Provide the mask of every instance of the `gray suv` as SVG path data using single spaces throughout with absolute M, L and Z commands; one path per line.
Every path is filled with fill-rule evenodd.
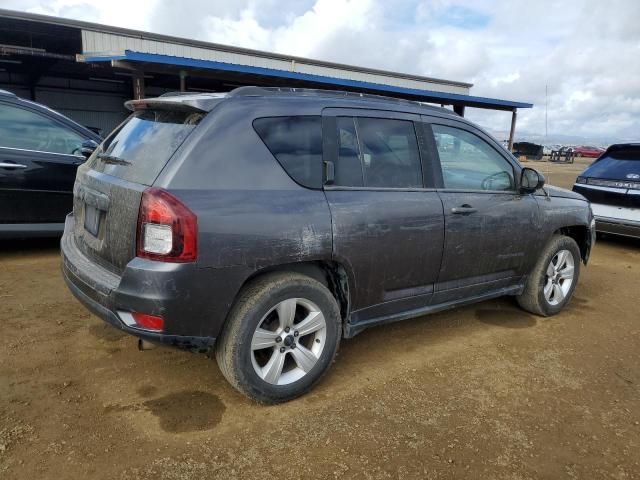
M 341 339 L 352 337 L 367 327 L 414 317 L 504 295 L 513 295 L 525 310 L 544 316 L 557 314 L 569 300 L 577 283 L 581 263 L 587 262 L 594 240 L 594 221 L 588 202 L 578 193 L 546 186 L 541 174 L 520 165 L 512 155 L 481 129 L 450 111 L 401 100 L 348 93 L 292 89 L 244 87 L 225 94 L 171 95 L 127 102 L 133 114 L 109 136 L 78 171 L 74 189 L 74 211 L 67 218 L 61 245 L 63 274 L 69 289 L 87 308 L 107 322 L 147 342 L 167 344 L 199 352 L 214 351 L 222 373 L 237 390 L 262 403 L 280 403 L 305 393 L 320 379 L 334 359 Z

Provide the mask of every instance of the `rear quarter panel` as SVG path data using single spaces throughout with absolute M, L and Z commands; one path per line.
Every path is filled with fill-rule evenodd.
M 276 264 L 331 257 L 331 221 L 328 206 L 323 191 L 302 187 L 292 180 L 266 147 L 253 128 L 252 122 L 255 118 L 283 115 L 320 115 L 320 109 L 279 102 L 275 105 L 262 98 L 239 98 L 220 103 L 176 154 L 156 181 L 156 185 L 171 191 L 197 214 L 199 234 L 198 261 L 199 267 L 212 268 L 241 265 L 253 270 Z
M 170 191 L 188 206 L 198 216 L 198 253 L 197 268 L 211 271 L 211 310 L 217 324 L 221 324 L 238 291 L 246 280 L 255 273 L 272 266 L 317 260 L 331 260 L 332 248 L 331 217 L 323 191 L 302 187 L 289 177 L 255 132 L 252 123 L 255 118 L 283 115 L 320 115 L 320 108 L 300 107 L 282 102 L 272 105 L 263 99 L 240 98 L 221 103 L 206 118 L 161 173 L 155 184 Z

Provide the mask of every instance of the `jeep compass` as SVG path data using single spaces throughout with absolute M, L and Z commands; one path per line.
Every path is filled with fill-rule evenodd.
M 126 102 L 133 114 L 117 128 L 78 170 L 74 188 L 74 210 L 67 218 L 61 243 L 63 276 L 70 290 L 91 311 L 110 324 L 147 342 L 213 353 L 225 378 L 240 392 L 261 403 L 279 403 L 303 394 L 319 381 L 335 357 L 341 338 L 352 337 L 363 329 L 505 295 L 513 295 L 525 310 L 543 316 L 556 314 L 569 302 L 594 241 L 594 220 L 589 204 L 580 194 L 545 185 L 543 175 L 524 166 L 483 130 L 451 111 L 402 100 L 341 92 L 275 88 L 241 87 L 229 93 L 173 95 Z

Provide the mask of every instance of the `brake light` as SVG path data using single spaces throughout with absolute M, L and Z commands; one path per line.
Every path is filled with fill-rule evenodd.
M 151 315 L 137 312 L 132 312 L 131 314 L 136 323 L 135 326 L 146 330 L 162 332 L 163 328 L 163 318 L 158 316 Z
M 161 261 L 182 263 L 195 261 L 197 257 L 197 216 L 175 197 L 168 192 L 159 188 L 152 187 L 147 189 L 143 193 L 139 210 L 137 230 L 137 256 Z
M 144 110 L 147 108 L 147 104 L 145 99 L 139 99 L 135 100 L 131 100 L 127 102 L 126 101 L 126 106 L 131 110 Z

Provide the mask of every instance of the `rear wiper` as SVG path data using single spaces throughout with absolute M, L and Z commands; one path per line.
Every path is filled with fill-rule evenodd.
M 129 165 L 132 163 L 128 161 L 117 156 L 110 155 L 105 153 L 100 153 L 96 156 L 105 163 L 121 165 Z

